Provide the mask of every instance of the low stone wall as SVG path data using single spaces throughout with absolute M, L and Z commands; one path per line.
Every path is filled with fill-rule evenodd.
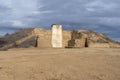
M 85 38 L 81 38 L 83 39 L 75 39 L 75 43 L 74 47 L 85 47 Z
M 69 31 L 65 30 L 67 31 L 62 31 L 62 36 L 63 34 L 62 40 L 63 38 L 62 42 L 63 48 L 67 47 L 68 45 L 69 40 L 71 40 L 71 31 Z
M 110 48 L 110 45 L 107 43 L 88 43 L 88 47 L 93 48 Z
M 113 48 L 120 48 L 120 45 L 115 43 L 109 43 L 110 47 Z

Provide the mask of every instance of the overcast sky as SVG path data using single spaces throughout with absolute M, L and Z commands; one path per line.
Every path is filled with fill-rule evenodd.
M 37 27 L 41 27 L 47 29 L 49 29 L 52 23 L 53 24 L 61 24 L 63 25 L 63 29 L 88 29 L 93 30 L 97 32 L 100 32 L 105 34 L 111 38 L 115 40 L 120 41 L 120 0 L 0 0 L 0 35 L 4 35 L 6 33 L 12 32 L 20 28 Z

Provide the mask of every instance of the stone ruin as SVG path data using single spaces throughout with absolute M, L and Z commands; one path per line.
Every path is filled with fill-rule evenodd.
M 62 25 L 52 25 L 52 42 L 51 40 L 52 47 L 57 48 L 62 48 Z
M 36 34 L 36 47 L 44 47 L 42 48 L 46 47 L 61 48 L 75 48 L 88 47 L 99 48 L 97 47 L 107 48 L 111 47 L 110 42 L 105 39 L 102 38 L 102 35 L 100 38 L 100 34 L 91 34 L 93 33 L 88 30 L 75 30 L 71 31 L 67 30 L 62 30 L 62 25 L 57 25 L 55 24 L 51 26 L 51 30 L 46 30 L 37 28 L 32 32 Z
M 6 49 L 16 47 L 14 48 L 19 47 L 23 47 L 21 48 L 27 47 L 31 47 L 48 48 L 80 48 L 84 47 L 101 48 L 105 48 L 116 47 L 120 47 L 120 44 L 114 41 L 113 41 L 104 35 L 100 33 L 98 33 L 88 30 L 72 30 L 74 31 L 68 30 L 62 30 L 62 25 L 57 25 L 55 24 L 51 26 L 51 30 L 47 30 L 40 28 L 30 28 L 21 30 L 10 35 L 5 36 L 1 39 L 6 43 L 1 45 L 0 44 L 0 49 Z

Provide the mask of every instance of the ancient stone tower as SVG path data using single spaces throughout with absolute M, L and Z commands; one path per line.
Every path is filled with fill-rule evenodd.
M 54 25 L 56 24 L 52 25 L 52 47 L 55 48 L 62 48 L 62 25 Z

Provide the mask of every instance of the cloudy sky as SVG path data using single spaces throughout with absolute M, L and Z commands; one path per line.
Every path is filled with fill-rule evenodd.
M 111 38 L 115 40 L 120 41 L 120 0 L 49 0 L 51 1 L 47 0 L 0 0 L 0 35 L 4 35 L 6 33 L 10 33 L 21 28 L 36 27 L 41 27 L 47 29 L 49 29 L 52 23 L 53 24 L 61 24 L 63 25 L 63 29 L 88 29 L 93 30 L 97 32 L 101 32 L 105 34 Z

